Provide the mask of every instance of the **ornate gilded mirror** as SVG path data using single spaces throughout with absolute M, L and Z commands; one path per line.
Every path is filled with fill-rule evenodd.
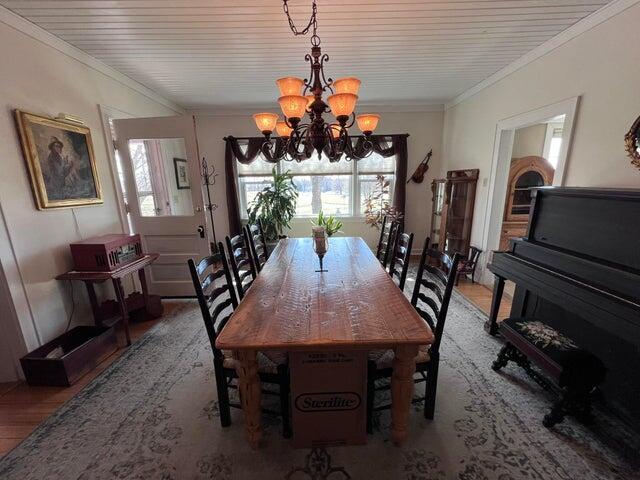
M 625 136 L 625 144 L 626 150 L 631 159 L 631 163 L 635 166 L 640 169 L 640 117 L 638 117 L 627 134 Z

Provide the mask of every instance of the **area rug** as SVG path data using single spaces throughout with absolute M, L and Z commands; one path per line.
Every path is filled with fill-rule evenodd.
M 376 415 L 376 430 L 366 446 L 303 450 L 293 449 L 281 435 L 279 418 L 264 417 L 264 446 L 255 452 L 245 443 L 241 411 L 232 411 L 232 426 L 223 430 L 219 423 L 212 362 L 212 355 L 196 302 L 181 301 L 169 316 L 138 341 L 115 363 L 41 425 L 31 436 L 0 460 L 0 478 L 5 480 L 112 479 L 263 479 L 318 480 L 367 479 L 437 480 L 530 479 L 550 480 L 629 479 L 640 478 L 633 438 L 611 418 L 601 415 L 591 430 L 569 419 L 550 431 L 540 424 L 551 397 L 510 365 L 500 375 L 489 368 L 501 344 L 481 328 L 486 317 L 457 293 L 452 300 L 444 340 L 435 420 L 424 420 L 419 404 L 412 411 L 409 439 L 401 449 L 389 442 L 389 413 Z M 405 290 L 409 293 L 414 286 L 411 280 Z

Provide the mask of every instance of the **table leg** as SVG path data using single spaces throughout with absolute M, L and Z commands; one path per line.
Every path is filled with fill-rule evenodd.
M 93 284 L 93 282 L 89 281 L 84 281 L 87 290 L 94 319 L 94 323 L 97 327 L 102 325 L 102 320 L 100 317 L 99 306 L 96 293 Z
M 497 321 L 505 282 L 505 279 L 496 275 L 494 283 L 492 300 L 491 303 L 491 307 L 489 316 L 484 326 L 485 330 L 491 335 L 496 335 L 498 330 Z
M 122 319 L 126 340 L 127 345 L 131 345 L 130 333 L 129 328 L 129 318 L 125 295 L 121 280 L 120 278 L 113 278 L 112 280 L 115 292 L 120 308 Z
M 394 350 L 393 372 L 391 382 L 391 393 L 392 397 L 391 414 L 392 418 L 391 435 L 392 441 L 399 447 L 406 438 L 409 420 L 410 408 L 412 400 L 414 388 L 415 358 L 418 353 L 418 346 L 414 345 L 404 345 L 402 346 L 397 346 Z
M 245 423 L 245 429 L 248 440 L 252 448 L 258 448 L 262 435 L 261 426 L 261 386 L 258 374 L 257 352 L 253 350 L 233 351 L 237 362 L 237 368 L 239 391 Z
M 141 268 L 138 272 L 139 279 L 141 284 L 142 291 L 146 308 L 148 308 L 149 298 L 147 282 L 146 281 L 146 277 L 144 268 Z

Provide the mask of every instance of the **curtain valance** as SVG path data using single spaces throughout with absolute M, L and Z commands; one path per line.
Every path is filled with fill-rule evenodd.
M 224 137 L 226 143 L 225 154 L 225 168 L 229 229 L 231 236 L 241 234 L 241 220 L 239 208 L 239 199 L 237 181 L 237 162 L 244 164 L 250 164 L 260 156 L 262 146 L 264 142 L 264 137 L 250 137 L 238 138 L 231 136 Z M 392 201 L 394 207 L 404 214 L 405 208 L 405 202 L 408 154 L 407 145 L 408 134 L 396 134 L 394 135 L 373 135 L 369 137 L 373 147 L 373 151 L 384 157 L 396 156 L 395 179 L 394 195 Z M 365 136 L 352 137 L 354 141 L 353 148 L 355 152 L 362 152 Z M 275 143 L 276 150 L 284 148 L 284 142 L 278 137 Z M 262 161 L 269 161 L 266 157 L 262 156 Z M 312 158 L 302 161 L 313 161 L 313 156 Z

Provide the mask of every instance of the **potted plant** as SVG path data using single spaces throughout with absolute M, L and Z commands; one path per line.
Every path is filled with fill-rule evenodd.
M 369 225 L 373 228 L 380 229 L 385 216 L 390 220 L 400 220 L 403 214 L 395 207 L 391 205 L 389 200 L 390 188 L 390 182 L 382 175 L 376 175 L 376 184 L 370 193 L 366 196 L 364 213 L 365 217 L 365 223 Z
M 283 232 L 285 228 L 291 228 L 289 223 L 295 214 L 298 192 L 293 180 L 293 178 L 289 171 L 282 173 L 277 173 L 275 166 L 272 170 L 272 184 L 266 187 L 256 195 L 255 199 L 250 204 L 248 210 L 248 222 L 255 225 L 261 219 L 263 226 L 266 240 L 271 243 L 275 243 L 279 238 L 283 238 Z
M 316 221 L 312 220 L 311 219 L 311 223 L 316 226 L 320 226 L 324 227 L 326 232 L 329 237 L 336 233 L 342 233 L 340 229 L 342 228 L 343 224 L 341 221 L 331 215 L 325 216 L 321 210 Z

